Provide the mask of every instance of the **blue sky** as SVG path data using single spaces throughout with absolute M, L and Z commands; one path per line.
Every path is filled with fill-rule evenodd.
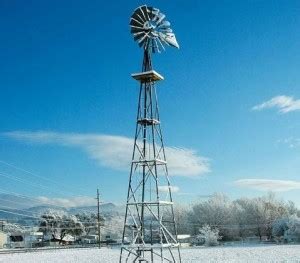
M 300 30 L 300 1 L 147 1 L 146 4 L 158 7 L 167 15 L 180 45 L 180 51 L 169 47 L 164 53 L 154 56 L 154 68 L 166 78 L 158 87 L 163 132 L 166 145 L 177 149 L 173 162 L 183 155 L 197 164 L 191 165 L 186 161 L 187 175 L 180 171 L 171 178 L 172 183 L 179 188 L 174 200 L 191 201 L 214 192 L 224 192 L 232 197 L 261 195 L 272 188 L 279 196 L 299 203 L 300 139 L 300 88 L 300 51 Z M 131 73 L 139 71 L 143 54 L 129 33 L 129 18 L 134 9 L 145 2 L 139 1 L 76 1 L 33 1 L 1 1 L 0 6 L 0 134 L 0 171 L 1 189 L 33 196 L 46 196 L 50 198 L 68 198 L 72 195 L 91 196 L 98 185 L 105 200 L 121 203 L 125 200 L 129 169 L 110 160 L 118 153 L 125 155 L 128 142 L 134 133 L 138 85 L 130 77 Z M 28 183 L 10 179 L 17 176 Z M 37 182 L 44 187 L 32 186 Z M 15 167 L 34 173 L 32 175 Z M 38 175 L 49 179 L 44 181 Z

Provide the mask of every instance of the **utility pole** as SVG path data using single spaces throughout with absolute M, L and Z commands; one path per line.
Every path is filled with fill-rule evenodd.
M 97 189 L 97 199 L 96 197 L 97 201 L 97 226 L 98 234 L 99 250 L 101 247 L 101 237 L 100 222 L 100 204 L 99 189 Z

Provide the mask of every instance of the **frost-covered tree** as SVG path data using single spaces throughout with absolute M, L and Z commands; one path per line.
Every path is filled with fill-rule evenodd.
M 39 231 L 43 232 L 45 237 L 46 236 L 56 238 L 56 236 L 58 236 L 59 231 L 60 223 L 65 213 L 60 211 L 48 210 L 43 214 L 41 215 L 41 219 L 39 225 Z
M 263 200 L 265 206 L 266 220 L 266 233 L 268 238 L 271 239 L 272 235 L 272 226 L 274 222 L 278 219 L 289 215 L 289 208 L 287 204 L 280 200 L 276 198 L 275 194 L 271 193 L 270 193 L 264 197 Z
M 218 228 L 222 236 L 226 239 L 229 235 L 231 229 L 230 226 L 234 225 L 233 215 L 232 210 L 233 212 L 233 205 L 229 198 L 223 194 L 217 193 L 210 198 L 206 201 L 198 203 L 193 206 L 191 214 L 194 226 L 194 233 L 196 234 L 198 230 L 199 226 L 209 225 L 214 228 Z
M 285 234 L 288 229 L 289 218 L 280 218 L 276 220 L 275 220 L 272 225 L 272 235 L 276 240 L 280 242 L 281 241 L 284 239 Z
M 110 238 L 115 239 L 120 239 L 122 236 L 123 231 L 124 217 L 122 216 L 112 216 L 114 217 L 107 218 L 105 221 L 105 227 L 102 228 L 101 233 L 106 236 L 110 236 Z
M 300 218 L 296 215 L 298 214 L 295 214 L 288 217 L 278 219 L 273 223 L 272 228 L 272 234 L 277 241 L 281 241 L 283 240 L 286 242 L 299 242 L 300 240 Z
M 298 215 L 296 216 L 300 217 L 300 212 L 297 208 L 294 202 L 293 202 L 289 200 L 285 205 L 287 212 L 290 215 Z
M 69 215 L 65 212 L 49 210 L 41 216 L 41 219 L 39 225 L 39 231 L 43 232 L 45 236 L 50 236 L 54 239 L 56 239 L 60 240 L 60 242 L 64 239 L 67 234 L 74 236 L 72 237 L 77 237 L 82 235 L 85 233 L 83 224 L 81 223 L 77 217 L 73 215 Z
M 240 232 L 243 237 L 247 236 L 256 235 L 261 239 L 264 234 L 265 236 L 265 211 L 263 203 L 260 198 L 249 199 L 247 198 L 243 198 L 235 201 L 235 207 L 239 207 L 240 211 L 240 213 L 236 215 L 237 220 L 240 228 Z
M 292 202 L 286 203 L 277 199 L 274 194 L 270 193 L 268 195 L 251 199 L 245 198 L 238 199 L 234 202 L 235 208 L 232 212 L 236 214 L 237 221 L 240 226 L 240 234 L 242 237 L 254 235 L 257 235 L 261 240 L 263 236 L 267 236 L 268 240 L 272 238 L 273 223 L 280 218 L 286 217 L 296 210 Z
M 199 235 L 196 236 L 196 238 L 200 243 L 203 239 L 205 247 L 206 246 L 214 246 L 218 245 L 218 240 L 222 239 L 221 238 L 221 236 L 219 234 L 219 230 L 216 228 L 212 228 L 208 225 L 205 225 L 199 229 Z
M 76 214 L 77 219 L 83 224 L 84 230 L 86 235 L 88 235 L 92 233 L 94 234 L 97 232 L 97 228 L 98 220 L 97 215 L 93 213 L 91 214 L 86 213 Z M 105 221 L 103 217 L 101 215 L 100 217 L 100 226 L 103 226 Z
M 297 214 L 298 211 L 293 202 L 284 202 L 276 198 L 276 197 L 272 192 L 264 196 L 255 198 L 242 198 L 232 201 L 222 194 L 214 194 L 211 198 L 206 201 L 197 203 L 193 206 L 190 215 L 190 219 L 192 223 L 192 234 L 197 234 L 197 228 L 206 224 L 212 227 L 217 227 L 223 237 L 223 240 L 235 240 L 253 236 L 258 236 L 261 240 L 264 236 L 271 240 L 273 232 L 273 225 L 275 221 L 282 218 L 286 218 L 293 214 Z
M 3 232 L 10 233 L 25 233 L 26 231 L 25 227 L 21 225 L 15 223 L 3 222 L 2 223 L 2 228 Z
M 290 242 L 293 241 L 299 242 L 300 240 L 300 218 L 296 215 L 294 215 L 290 217 L 287 223 L 287 228 L 288 228 L 285 232 L 284 236 L 286 241 Z
M 177 225 L 177 232 L 179 235 L 182 234 L 191 234 L 192 230 L 191 211 L 188 207 L 184 205 L 176 204 L 176 206 L 174 206 L 174 211 L 173 209 L 175 221 Z M 172 220 L 172 214 L 170 209 L 167 213 L 164 214 L 164 219 L 167 220 Z

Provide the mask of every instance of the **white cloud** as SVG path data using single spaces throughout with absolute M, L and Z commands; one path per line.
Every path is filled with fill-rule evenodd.
M 282 143 L 288 145 L 289 148 L 296 148 L 300 147 L 300 140 L 299 138 L 295 138 L 291 137 L 290 138 L 282 139 L 277 141 L 278 143 Z
M 277 108 L 280 113 L 286 113 L 298 110 L 300 110 L 300 99 L 296 100 L 292 97 L 283 95 L 279 96 L 277 96 L 267 101 L 253 107 L 252 110 L 260 111 L 266 109 L 273 108 Z
M 239 187 L 249 188 L 255 190 L 266 191 L 283 192 L 297 189 L 300 190 L 300 181 L 280 180 L 260 179 L 242 179 L 235 181 L 234 184 Z
M 50 205 L 68 208 L 73 207 L 93 206 L 95 206 L 96 205 L 95 198 L 84 196 L 75 197 L 67 198 L 50 198 L 43 196 L 41 196 L 36 198 L 40 203 L 44 203 L 46 205 Z
M 43 144 L 56 144 L 71 147 L 77 147 L 85 151 L 89 157 L 97 161 L 102 166 L 120 170 L 128 170 L 131 159 L 133 147 L 133 139 L 127 137 L 98 134 L 63 133 L 39 131 L 35 132 L 21 131 L 11 131 L 1 134 L 10 138 L 27 142 Z M 167 147 L 165 148 L 168 162 L 169 173 L 170 175 L 193 176 L 198 176 L 210 172 L 210 164 L 209 159 L 198 155 L 196 152 L 190 149 Z
M 158 190 L 161 192 L 163 192 L 168 193 L 169 191 L 169 186 L 165 185 L 167 186 L 158 186 Z M 172 193 L 176 193 L 180 191 L 178 190 L 180 190 L 178 186 L 170 186 L 171 191 Z

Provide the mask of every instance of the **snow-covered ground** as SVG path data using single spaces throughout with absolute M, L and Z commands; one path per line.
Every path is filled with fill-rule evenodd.
M 234 247 L 188 248 L 181 250 L 183 262 L 185 263 L 208 262 L 277 262 L 300 262 L 300 245 L 266 245 L 264 246 L 248 246 Z M 27 253 L 13 254 L 0 254 L 0 262 L 27 263 L 72 263 L 118 263 L 119 250 L 103 248 L 100 250 L 96 248 L 92 248 L 90 249 L 71 249 L 51 250 Z

